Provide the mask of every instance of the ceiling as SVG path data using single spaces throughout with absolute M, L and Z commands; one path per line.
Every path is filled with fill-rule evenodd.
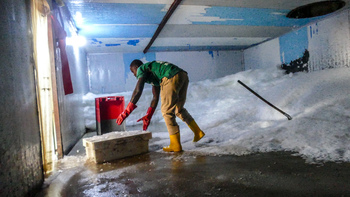
M 83 36 L 88 40 L 85 48 L 88 53 L 141 52 L 180 51 L 221 50 L 242 50 L 282 35 L 293 30 L 320 19 L 322 17 L 315 17 L 303 19 L 293 19 L 285 17 L 289 12 L 297 7 L 316 2 L 319 0 L 193 0 L 182 0 L 149 48 L 145 51 L 156 31 L 174 0 L 65 0 L 65 5 L 68 9 L 78 30 L 78 35 Z M 346 6 L 338 11 L 348 9 L 350 0 L 345 0 Z

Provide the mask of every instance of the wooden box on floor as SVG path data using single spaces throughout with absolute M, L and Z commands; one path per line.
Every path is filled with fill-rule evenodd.
M 92 160 L 96 163 L 101 163 L 123 158 L 140 154 L 148 152 L 148 147 L 149 147 L 148 143 L 152 136 L 151 132 L 141 131 L 130 131 L 128 132 L 113 132 L 101 135 L 83 139 L 83 144 L 85 148 L 88 159 Z

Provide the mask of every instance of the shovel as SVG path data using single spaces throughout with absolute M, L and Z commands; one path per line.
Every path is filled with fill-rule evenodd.
M 287 120 L 292 120 L 292 117 L 275 106 L 266 100 L 254 91 L 251 89 L 249 87 L 239 80 L 238 79 L 238 83 L 245 87 L 247 89 L 251 92 L 256 96 L 269 105 L 281 113 L 289 119 Z

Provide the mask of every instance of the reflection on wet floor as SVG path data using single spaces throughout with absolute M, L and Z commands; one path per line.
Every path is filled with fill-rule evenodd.
M 321 165 L 315 165 L 306 164 L 302 158 L 290 155 L 293 153 L 283 152 L 257 154 L 245 156 L 201 156 L 191 152 L 185 152 L 179 153 L 172 153 L 152 152 L 145 154 L 101 164 L 97 164 L 86 161 L 82 162 L 77 159 L 75 168 L 64 166 L 65 162 L 61 163 L 61 172 L 41 194 L 41 196 L 54 196 L 58 191 L 60 196 L 350 196 L 350 182 L 348 178 L 350 174 L 350 163 L 328 163 Z
M 350 196 L 350 163 L 307 164 L 304 159 L 295 156 L 290 152 L 279 152 L 265 153 L 242 156 L 206 156 L 190 151 L 186 151 L 179 153 L 166 153 L 161 151 L 161 147 L 153 146 L 151 142 L 149 153 L 100 164 L 96 164 L 86 160 L 84 147 L 79 142 L 68 156 L 58 162 L 56 171 L 47 179 L 43 190 L 37 195 L 38 197 L 47 196 L 101 197 L 124 196 Z M 152 132 L 166 132 L 165 124 L 150 125 Z M 141 130 L 143 125 L 127 127 L 127 131 Z M 89 133 L 84 137 L 91 137 L 97 133 Z M 159 139 L 152 139 L 153 142 Z

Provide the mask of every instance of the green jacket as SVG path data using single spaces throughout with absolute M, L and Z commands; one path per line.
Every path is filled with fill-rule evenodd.
M 145 81 L 150 84 L 154 86 L 160 86 L 160 82 L 161 83 L 163 78 L 165 77 L 169 79 L 171 78 L 181 71 L 185 71 L 184 70 L 173 64 L 167 62 L 159 61 L 154 61 L 143 64 L 138 68 L 136 77 L 138 79 L 142 77 L 145 77 Z

